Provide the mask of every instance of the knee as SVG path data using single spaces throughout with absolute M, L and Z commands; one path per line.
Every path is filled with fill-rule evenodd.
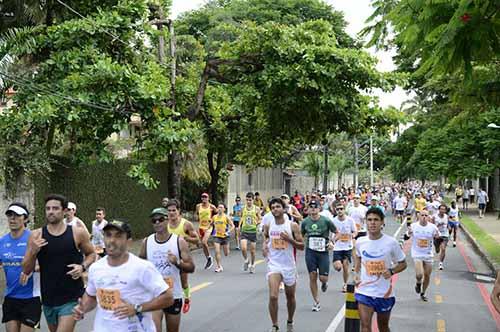
M 335 270 L 338 272 L 339 270 L 340 272 L 342 268 L 342 264 L 341 261 L 335 261 L 333 265 Z
M 318 276 L 317 272 L 310 272 L 309 275 L 310 280 L 312 281 L 316 281 Z
M 272 303 L 276 303 L 278 302 L 278 298 L 279 298 L 277 294 L 271 294 L 269 297 L 269 301 Z
M 416 273 L 416 278 L 417 280 L 421 280 L 423 277 L 423 273 Z

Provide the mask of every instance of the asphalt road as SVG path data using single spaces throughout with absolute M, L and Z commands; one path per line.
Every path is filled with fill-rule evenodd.
M 486 300 L 492 289 L 494 281 L 490 278 L 491 273 L 468 243 L 461 236 L 458 247 L 454 248 L 450 244 L 447 251 L 445 271 L 438 271 L 436 263 L 432 276 L 432 282 L 428 292 L 429 302 L 422 302 L 414 291 L 414 272 L 412 259 L 407 257 L 408 269 L 398 275 L 395 289 L 397 302 L 392 314 L 391 323 L 391 331 L 445 332 L 450 331 L 477 331 L 481 332 L 500 331 L 500 316 L 493 313 Z M 193 253 L 197 269 L 190 277 L 190 283 L 193 291 L 191 311 L 182 317 L 181 331 L 186 332 L 230 332 L 245 332 L 268 331 L 271 326 L 267 308 L 267 299 L 268 293 L 265 275 L 266 265 L 259 250 L 255 275 L 242 272 L 242 259 L 239 251 L 231 251 L 230 256 L 223 258 L 224 273 L 214 273 L 213 269 L 203 270 L 205 260 L 201 250 Z M 342 279 L 341 274 L 331 270 L 329 288 L 326 293 L 321 293 L 321 312 L 311 312 L 312 300 L 310 294 L 303 252 L 298 254 L 299 277 L 297 291 L 297 308 L 295 318 L 295 332 L 325 332 L 344 331 L 343 320 L 343 307 L 346 297 L 341 293 Z M 76 331 L 87 332 L 92 331 L 93 314 L 87 314 L 85 320 L 78 323 Z M 279 320 L 283 330 L 285 329 L 286 313 L 285 295 L 281 293 L 280 299 Z M 398 231 L 399 225 L 389 219 L 385 230 L 386 234 L 393 235 Z M 44 322 L 41 331 L 48 331 Z M 405 245 L 406 253 L 409 246 Z

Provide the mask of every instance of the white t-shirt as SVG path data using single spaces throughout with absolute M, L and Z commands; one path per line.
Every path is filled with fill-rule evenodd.
M 443 217 L 440 217 L 439 214 L 436 214 L 434 218 L 435 224 L 439 231 L 441 237 L 449 237 L 448 224 L 448 215 L 446 214 L 443 215 Z
M 429 215 L 431 215 L 433 216 L 438 213 L 439 207 L 441 204 L 439 201 L 435 200 L 432 202 L 427 202 L 426 206 L 428 211 L 429 211 Z
M 404 211 L 405 207 L 407 203 L 407 201 L 405 197 L 399 197 L 399 196 L 394 199 L 394 201 L 395 209 L 399 211 Z
M 428 222 L 426 226 L 423 226 L 418 222 L 411 224 L 410 229 L 412 233 L 412 239 L 411 256 L 415 259 L 432 259 L 434 254 L 432 249 L 434 236 L 439 235 L 439 229 L 433 224 Z
M 92 244 L 95 246 L 99 246 L 103 248 L 105 248 L 104 238 L 103 229 L 107 224 L 108 223 L 106 220 L 102 220 L 99 224 L 97 220 L 92 221 Z
M 458 208 L 452 209 L 451 206 L 448 214 L 451 220 L 449 221 L 458 222 L 459 222 L 459 212 Z
M 133 332 L 155 332 L 156 329 L 152 319 L 152 312 L 146 312 L 141 314 L 141 321 L 137 315 L 128 318 L 120 319 L 116 317 L 112 309 L 118 296 L 122 300 L 133 305 L 147 302 L 158 296 L 167 290 L 168 286 L 154 266 L 151 262 L 139 258 L 130 252 L 129 257 L 127 262 L 119 266 L 109 266 L 107 258 L 100 259 L 96 263 L 92 264 L 89 270 L 88 283 L 86 291 L 89 296 L 97 297 L 98 302 L 93 330 L 95 332 L 116 332 L 120 331 Z
M 366 206 L 365 206 L 361 204 L 357 207 L 353 206 L 349 209 L 348 210 L 348 214 L 355 222 L 358 232 L 366 232 L 366 224 L 365 219 L 367 210 L 368 210 Z
M 320 215 L 325 217 L 332 222 L 333 222 L 334 218 L 333 214 L 329 211 L 331 210 L 322 210 L 320 213 Z
M 353 238 L 352 233 L 356 232 L 356 228 L 354 220 L 350 216 L 345 216 L 345 219 L 343 221 L 339 220 L 338 216 L 333 219 L 334 226 L 335 225 L 339 234 L 339 238 L 335 242 L 334 247 L 334 251 L 352 250 L 353 246 Z
M 392 279 L 386 279 L 380 275 L 394 264 L 405 260 L 405 255 L 398 243 L 393 237 L 383 234 L 382 238 L 375 240 L 370 240 L 368 236 L 359 238 L 356 242 L 356 255 L 361 258 L 361 283 L 356 289 L 356 293 L 362 294 L 368 296 L 381 298 L 394 296 L 392 284 Z

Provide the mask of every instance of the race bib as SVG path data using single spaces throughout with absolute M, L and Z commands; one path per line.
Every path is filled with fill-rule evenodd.
M 339 239 L 342 242 L 349 242 L 351 239 L 351 234 L 347 233 L 341 233 Z
M 386 270 L 385 266 L 385 262 L 383 261 L 371 260 L 373 261 L 367 261 L 365 265 L 367 272 L 367 274 L 371 276 L 383 274 Z
M 97 296 L 99 304 L 104 310 L 109 310 L 111 311 L 116 309 L 121 303 L 120 291 L 115 289 L 104 289 L 101 288 L 97 289 Z
M 250 226 L 253 225 L 253 218 L 251 216 L 247 216 L 245 221 L 246 225 Z
M 173 289 L 174 285 L 174 281 L 172 277 L 165 276 L 164 279 L 167 284 L 169 288 Z
M 278 250 L 284 250 L 288 248 L 288 241 L 286 241 L 280 238 L 272 238 L 272 248 Z
M 417 242 L 417 246 L 421 248 L 428 248 L 429 246 L 429 240 L 427 239 L 418 239 Z
M 309 241 L 309 249 L 316 251 L 325 251 L 325 247 L 326 243 L 325 238 L 315 237 L 310 237 L 308 243 Z

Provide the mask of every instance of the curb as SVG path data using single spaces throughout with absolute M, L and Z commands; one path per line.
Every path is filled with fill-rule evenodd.
M 498 274 L 496 273 L 500 271 L 500 264 L 494 262 L 494 261 L 491 257 L 486 250 L 483 249 L 473 236 L 466 228 L 462 223 L 460 223 L 460 227 L 462 231 L 466 236 L 469 241 L 472 245 L 474 249 L 479 255 L 490 269 L 493 274 L 494 278 Z

